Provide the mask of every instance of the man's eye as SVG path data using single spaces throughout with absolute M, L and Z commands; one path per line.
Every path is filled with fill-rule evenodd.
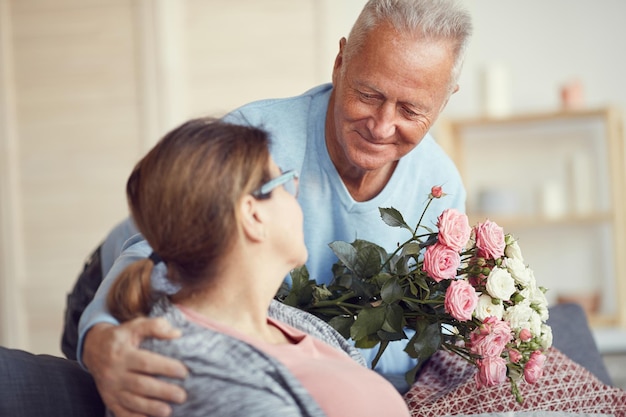
M 374 94 L 367 93 L 361 92 L 360 92 L 360 95 L 363 100 L 374 100 L 378 97 Z
M 402 109 L 406 116 L 412 118 L 417 117 L 418 115 L 416 112 L 409 108 L 405 107 L 402 108 Z

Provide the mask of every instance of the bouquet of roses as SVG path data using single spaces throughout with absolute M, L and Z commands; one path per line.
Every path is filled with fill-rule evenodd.
M 546 358 L 544 353 L 552 344 L 552 331 L 546 324 L 548 312 L 545 289 L 538 287 L 532 270 L 525 265 L 520 248 L 515 239 L 489 219 L 471 228 L 466 215 L 454 209 L 444 210 L 438 218 L 437 232 L 420 224 L 433 199 L 445 197 L 441 187 L 435 186 L 431 191 L 427 204 L 415 229 L 406 224 L 401 213 L 393 208 L 379 208 L 382 220 L 391 227 L 400 227 L 408 230 L 410 237 L 391 254 L 372 242 L 361 240 L 350 243 L 338 241 L 329 244 L 339 259 L 332 269 L 333 279 L 329 286 L 319 285 L 309 278 L 306 267 L 293 271 L 291 288 L 282 288 L 277 297 L 280 301 L 312 313 L 328 322 L 345 337 L 353 339 L 357 347 L 372 348 L 378 345 L 379 349 L 372 364 L 373 368 L 390 341 L 408 339 L 405 328 L 416 330 L 405 347 L 406 354 L 418 359 L 417 366 L 407 374 L 407 381 L 412 382 L 426 359 L 441 349 L 460 355 L 477 367 L 476 382 L 478 386 L 491 386 L 510 380 L 513 394 L 522 402 L 517 384 L 523 380 L 533 384 L 542 374 L 542 368 Z

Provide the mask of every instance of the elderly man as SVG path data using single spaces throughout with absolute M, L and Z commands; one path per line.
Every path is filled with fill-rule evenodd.
M 394 207 L 402 212 L 409 223 L 416 223 L 432 186 L 443 185 L 448 198 L 436 200 L 423 224 L 435 227 L 437 215 L 447 207 L 464 210 L 465 193 L 458 171 L 428 132 L 453 93 L 458 90 L 457 82 L 471 29 L 470 17 L 450 0 L 369 0 L 347 38 L 341 39 L 332 74 L 332 83 L 314 88 L 297 97 L 251 103 L 227 115 L 225 121 L 259 126 L 270 132 L 272 139 L 272 157 L 283 168 L 301 172 L 299 201 L 304 211 L 306 244 L 309 250 L 308 270 L 318 282 L 328 282 L 331 276 L 330 267 L 336 260 L 327 243 L 338 240 L 351 241 L 356 238 L 370 240 L 390 250 L 406 238 L 402 230 L 392 230 L 379 219 L 378 207 Z M 118 417 L 142 415 L 167 415 L 170 410 L 166 402 L 184 402 L 185 392 L 151 375 L 181 378 L 188 372 L 181 363 L 154 355 L 138 348 L 145 337 L 176 338 L 176 330 L 159 320 L 139 319 L 119 325 L 105 312 L 104 300 L 109 284 L 120 270 L 132 260 L 122 255 L 109 272 L 96 297 L 81 319 L 78 357 L 93 375 L 106 404 Z M 375 369 L 385 375 L 401 375 L 415 364 L 402 350 L 406 341 L 392 342 Z M 108 241 L 121 242 L 133 231 L 132 224 L 128 220 L 111 234 Z M 365 358 L 372 359 L 372 352 L 364 351 Z M 116 254 L 122 249 L 115 247 L 112 253 Z M 110 266 L 111 259 L 102 261 Z

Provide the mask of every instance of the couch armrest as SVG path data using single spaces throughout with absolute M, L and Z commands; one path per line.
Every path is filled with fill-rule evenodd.
M 91 376 L 80 367 L 77 362 L 58 357 L 47 355 L 34 355 L 24 351 L 0 347 L 0 416 L 25 417 L 36 417 L 48 415 L 54 415 L 70 417 L 104 417 L 104 407 Z

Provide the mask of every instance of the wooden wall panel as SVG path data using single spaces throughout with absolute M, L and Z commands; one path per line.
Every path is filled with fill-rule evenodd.
M 299 94 L 319 83 L 330 81 L 319 73 L 319 46 L 316 29 L 319 18 L 318 2 L 311 0 L 255 0 L 221 1 L 187 0 L 186 23 L 186 49 L 189 90 L 189 113 L 193 115 L 207 114 L 217 116 L 250 101 L 264 98 L 289 96 Z
M 139 131 L 136 49 L 132 0 L 120 1 L 48 1 L 20 0 L 11 2 L 19 154 L 18 173 L 23 222 L 21 226 L 24 241 L 25 275 L 21 295 L 26 306 L 28 331 L 30 338 L 28 349 L 37 352 L 59 352 L 59 342 L 66 294 L 71 288 L 86 256 L 94 249 L 113 224 L 125 216 L 124 182 L 140 152 Z

